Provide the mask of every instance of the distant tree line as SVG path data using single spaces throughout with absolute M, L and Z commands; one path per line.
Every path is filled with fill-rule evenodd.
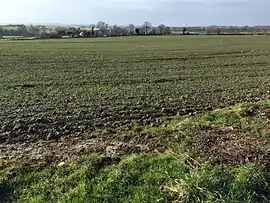
M 133 24 L 123 27 L 116 25 L 109 25 L 102 21 L 100 21 L 95 24 L 92 24 L 88 26 L 74 27 L 54 27 L 44 26 L 35 25 L 37 26 L 29 25 L 31 26 L 21 25 L 10 25 L 0 26 L 0 36 L 14 36 L 37 37 L 46 38 L 69 37 L 89 37 L 110 36 L 122 36 L 145 35 L 171 35 L 171 27 L 162 24 L 157 27 L 153 27 L 150 22 L 146 22 L 140 26 L 136 26 Z
M 100 21 L 95 24 L 92 24 L 88 26 L 74 27 L 55 27 L 40 25 L 31 25 L 27 26 L 22 24 L 16 25 L 10 25 L 0 26 L 0 37 L 7 36 L 15 36 L 32 37 L 43 38 L 84 37 L 95 37 L 108 36 L 112 37 L 117 36 L 152 35 L 182 35 L 205 34 L 214 34 L 218 35 L 227 34 L 269 34 L 270 27 L 257 26 L 251 27 L 246 26 L 242 27 L 232 26 L 218 26 L 196 27 L 172 27 L 161 24 L 155 27 L 148 21 L 144 23 L 140 26 L 135 26 L 134 24 L 130 24 L 127 26 L 109 25 L 102 21 Z

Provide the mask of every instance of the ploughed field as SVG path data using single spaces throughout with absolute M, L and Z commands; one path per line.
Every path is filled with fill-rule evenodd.
M 135 37 L 59 40 L 0 41 L 0 202 L 243 202 L 270 202 L 270 196 L 270 51 L 270 39 L 265 36 L 164 36 L 162 37 Z
M 31 41 L 6 41 L 0 42 L 0 143 L 9 143 L 30 140 L 45 140 L 58 139 L 62 137 L 90 136 L 105 129 L 112 133 L 123 129 L 128 130 L 137 122 L 141 124 L 152 124 L 161 122 L 162 117 L 187 114 L 203 111 L 208 111 L 214 108 L 228 106 L 238 102 L 260 100 L 270 88 L 270 41 L 268 37 L 238 36 L 231 37 L 221 36 L 207 36 L 173 37 L 133 37 L 113 38 Z

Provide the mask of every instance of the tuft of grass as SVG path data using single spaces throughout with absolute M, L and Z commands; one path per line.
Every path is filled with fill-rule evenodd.
M 172 132 L 171 130 L 167 128 L 162 126 L 157 126 L 159 127 L 151 127 L 145 128 L 145 131 L 148 132 L 155 134 L 166 135 L 166 134 L 170 134 Z
M 241 166 L 231 170 L 227 167 L 206 165 L 200 167 L 193 170 L 182 179 L 176 180 L 170 183 L 165 186 L 165 191 L 168 192 L 175 202 L 245 202 L 268 202 L 270 197 L 269 179 L 266 178 L 270 175 L 266 173 L 259 167 L 252 165 Z
M 253 137 L 259 137 L 270 138 L 270 123 L 268 119 L 263 118 L 260 114 L 264 109 L 269 109 L 270 107 L 269 101 L 266 100 L 255 103 L 243 103 L 229 108 L 217 109 L 211 112 L 207 113 L 199 114 L 192 117 L 187 117 L 173 118 L 167 128 L 174 130 L 183 131 L 187 134 L 197 127 L 204 128 L 211 128 L 223 130 L 234 130 L 242 134 Z
M 231 126 L 239 124 L 240 118 L 240 117 L 236 112 L 224 110 L 216 110 L 214 112 L 200 116 L 198 118 L 199 125 L 204 126 Z
M 240 202 L 240 201 L 245 202 L 266 202 L 270 200 L 270 188 L 269 184 L 270 184 L 269 174 L 268 174 L 261 168 L 255 165 L 249 164 L 251 165 L 244 165 L 234 169 L 234 178 L 230 184 L 231 189 L 229 193 L 225 198 L 229 198 L 232 200 Z
M 138 122 L 136 122 L 135 121 L 134 126 L 133 128 L 135 132 L 142 132 L 143 131 L 145 127 Z
M 209 165 L 205 165 L 194 169 L 182 179 L 176 180 L 170 183 L 165 187 L 165 191 L 169 193 L 175 201 L 180 202 L 210 202 L 218 199 L 224 195 L 229 191 L 229 182 L 231 177 L 220 167 L 210 167 Z
M 187 166 L 183 163 L 179 161 L 174 157 L 170 155 L 164 155 L 152 157 L 148 155 L 133 155 L 125 159 L 118 165 L 103 169 L 98 177 L 93 177 L 88 185 L 89 197 L 92 201 L 101 202 L 164 202 L 169 200 L 169 197 L 161 193 L 160 188 L 163 184 L 172 179 L 182 178 L 188 170 Z M 91 190 L 89 190 L 89 186 L 91 186 Z

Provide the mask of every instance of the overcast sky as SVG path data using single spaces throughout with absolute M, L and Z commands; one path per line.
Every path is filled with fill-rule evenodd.
M 131 23 L 139 25 L 146 21 L 150 21 L 154 26 L 162 23 L 173 26 L 202 25 L 270 25 L 270 0 L 94 0 L 5 0 L 0 0 L 1 13 L 0 14 L 0 23 L 43 23 L 72 24 L 90 24 L 95 23 L 100 20 L 104 21 L 110 24 L 127 25 Z

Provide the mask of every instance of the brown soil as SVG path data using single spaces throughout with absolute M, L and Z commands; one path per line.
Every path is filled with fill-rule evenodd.
M 30 161 L 36 163 L 40 162 L 53 163 L 61 163 L 69 160 L 72 156 L 76 155 L 80 155 L 92 153 L 102 154 L 107 155 L 113 157 L 120 157 L 126 154 L 138 153 L 142 152 L 149 153 L 161 153 L 165 151 L 165 147 L 159 138 L 149 134 L 143 134 L 143 133 L 135 135 L 132 134 L 128 137 L 124 136 L 115 138 L 105 137 L 93 138 L 84 140 L 80 138 L 75 138 L 56 141 L 47 141 L 33 142 L 31 141 L 23 143 L 4 144 L 0 144 L 0 160 L 11 160 Z
M 204 157 L 209 157 L 213 158 L 216 162 L 224 164 L 238 164 L 253 163 L 265 166 L 270 168 L 270 150 L 263 149 L 263 144 L 268 144 L 270 141 L 270 139 L 262 138 L 252 138 L 233 134 L 233 133 L 209 129 L 207 130 L 201 130 L 195 138 L 191 143 L 192 148 L 199 154 Z

